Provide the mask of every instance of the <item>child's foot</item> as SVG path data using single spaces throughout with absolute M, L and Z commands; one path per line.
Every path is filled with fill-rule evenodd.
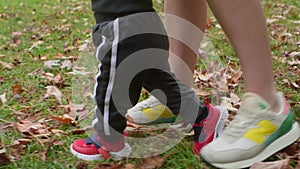
M 111 149 L 114 151 L 107 151 L 103 149 L 102 145 L 98 140 L 97 142 L 98 138 L 95 134 L 85 139 L 79 140 L 75 140 L 72 145 L 71 143 L 70 149 L 71 153 L 77 157 L 83 160 L 89 161 L 96 160 L 101 160 L 110 158 L 111 156 L 115 157 L 120 160 L 124 157 L 128 156 L 131 152 L 131 150 L 130 146 L 126 143 L 118 144 L 117 142 L 115 148 L 114 146 L 110 144 L 109 146 L 114 148 Z M 119 146 L 122 145 L 122 147 Z
M 176 116 L 172 114 L 170 110 L 164 105 L 159 102 L 154 96 L 150 96 L 149 98 L 139 103 L 135 106 L 127 111 L 127 116 L 129 116 L 131 120 L 137 124 L 147 124 L 166 123 L 172 123 L 176 120 Z
M 280 110 L 278 113 L 270 111 L 270 106 L 258 95 L 251 93 L 247 93 L 244 97 L 241 107 L 235 117 L 225 129 L 222 135 L 213 142 L 204 147 L 201 151 L 201 156 L 205 161 L 218 168 L 226 168 L 230 169 L 235 168 L 243 168 L 251 166 L 253 163 L 265 160 L 267 158 L 278 151 L 288 146 L 298 139 L 300 135 L 299 123 L 295 122 L 294 117 L 289 107 L 282 94 L 282 93 L 277 94 L 280 101 Z
M 207 109 L 208 107 L 209 112 L 208 116 L 198 124 L 194 124 L 193 127 L 194 133 L 195 131 L 194 138 L 194 144 L 193 151 L 195 154 L 199 154 L 199 153 L 203 146 L 204 146 L 216 139 L 216 137 L 220 135 L 221 134 L 223 130 L 225 125 L 225 121 L 228 117 L 228 111 L 223 107 L 217 107 L 219 106 L 214 107 L 209 104 L 206 104 Z

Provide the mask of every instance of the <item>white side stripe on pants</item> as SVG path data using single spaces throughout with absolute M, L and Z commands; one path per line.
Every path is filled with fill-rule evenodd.
M 95 82 L 94 91 L 94 99 L 96 99 L 96 90 L 98 86 L 98 82 L 97 80 L 98 78 L 101 74 L 101 68 L 100 70 L 101 65 L 101 61 L 99 59 L 98 72 L 95 78 L 96 84 Z M 106 37 L 104 36 L 102 36 L 102 41 L 101 43 L 97 48 L 95 55 L 95 56 L 98 60 L 99 53 L 100 54 L 99 52 L 100 50 L 106 42 Z M 92 127 L 94 127 L 94 126 L 99 120 L 97 116 L 95 116 L 93 121 L 92 122 Z M 96 104 L 95 111 L 96 112 L 97 110 L 97 106 Z
M 109 107 L 111 98 L 112 90 L 114 83 L 116 66 L 117 56 L 118 45 L 119 39 L 119 20 L 118 18 L 114 21 L 113 28 L 114 34 L 114 38 L 112 46 L 111 55 L 111 61 L 109 77 L 109 82 L 107 88 L 105 99 L 104 108 L 104 116 L 103 120 L 104 126 L 104 132 L 106 135 L 110 135 L 109 124 Z

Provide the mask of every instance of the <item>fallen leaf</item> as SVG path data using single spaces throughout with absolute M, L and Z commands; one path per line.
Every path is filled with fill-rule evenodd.
M 21 36 L 22 34 L 22 32 L 14 31 L 12 33 L 11 31 L 11 36 L 14 37 Z
M 129 119 L 132 119 L 130 116 L 126 115 L 127 121 L 127 127 L 131 127 L 135 129 L 143 128 L 142 127 L 142 125 L 139 125 L 135 123 L 131 120 L 127 120 Z
M 92 169 L 123 169 L 123 165 L 122 162 L 120 162 L 117 164 L 116 164 L 112 162 L 110 163 L 103 163 L 95 165 Z
M 6 123 L 0 123 L 0 133 L 2 133 L 6 131 L 7 130 L 12 130 L 15 124 L 14 122 L 8 122 Z
M 153 169 L 160 168 L 162 165 L 165 159 L 164 157 L 158 156 L 151 156 L 153 157 L 148 157 L 143 159 L 142 162 L 142 166 L 141 164 L 140 169 Z
M 47 92 L 44 98 L 48 98 L 48 97 L 53 95 L 57 99 L 60 104 L 62 104 L 62 93 L 58 90 L 56 86 L 48 86 L 44 88 L 47 88 Z
M 46 161 L 47 157 L 47 154 L 50 148 L 51 147 L 52 147 L 57 140 L 55 140 L 55 139 L 51 141 L 47 146 L 45 150 L 46 151 L 41 152 L 40 154 L 40 158 L 44 161 Z
M 7 69 L 13 69 L 14 68 L 13 64 L 12 64 L 5 62 L 4 62 L 0 60 L 0 67 L 3 67 Z
M 32 140 L 30 139 L 23 138 L 16 140 L 20 143 L 18 144 L 25 145 L 26 145 L 32 142 Z
M 63 135 L 67 135 L 69 134 L 65 132 L 65 131 L 57 129 L 50 129 L 50 133 L 51 132 L 56 135 L 60 137 L 63 133 Z
M 112 163 L 105 163 L 97 164 L 97 165 L 92 168 L 94 169 L 135 169 L 136 167 L 136 165 L 131 163 L 123 164 L 123 162 L 121 161 L 116 164 L 111 162 Z
M 76 169 L 88 169 L 88 164 L 86 162 L 80 161 L 76 164 Z
M 76 122 L 72 117 L 67 114 L 62 115 L 64 116 L 50 116 L 50 118 L 60 123 L 65 124 L 70 124 L 75 125 L 76 123 Z
M 254 164 L 249 168 L 252 169 L 292 169 L 289 164 L 289 159 L 283 159 L 285 160 L 281 160 L 270 162 L 258 162 Z
M 63 68 L 67 68 L 67 70 L 70 70 L 72 67 L 72 62 L 69 60 L 64 60 L 61 64 L 60 68 L 65 69 Z
M 197 97 L 202 96 L 203 97 L 210 96 L 212 93 L 208 91 L 205 91 L 199 88 L 194 88 L 194 89 L 196 96 L 199 96 Z
M 76 129 L 71 131 L 71 133 L 75 135 L 80 134 L 82 134 L 86 132 L 87 131 L 92 130 L 92 127 L 91 126 L 87 126 L 87 127 L 80 129 Z
M 22 120 L 17 123 L 16 124 L 16 128 L 19 132 L 24 133 L 29 131 L 30 127 L 34 125 L 35 124 L 30 121 L 24 120 Z
M 10 157 L 11 157 L 15 160 L 21 160 L 21 155 L 24 154 L 25 154 L 26 149 L 26 145 L 19 144 L 21 143 L 17 140 L 14 140 L 13 144 L 8 146 L 10 147 L 9 148 L 10 152 L 9 150 L 10 154 L 9 152 Z
M 49 60 L 44 63 L 44 67 L 48 68 L 48 69 L 52 70 L 54 66 L 60 66 L 60 60 Z
M 237 70 L 231 69 L 232 82 L 234 83 L 238 83 L 238 82 L 242 75 L 242 72 L 239 70 Z
M 69 105 L 70 111 L 70 115 L 75 118 L 76 121 L 80 121 L 89 117 L 93 117 L 93 111 L 88 111 L 91 109 L 86 109 L 85 105 L 83 104 L 76 104 L 70 103 Z
M 12 88 L 14 95 L 17 95 L 26 90 L 27 89 L 25 89 L 19 84 L 14 84 L 12 87 Z
M 292 52 L 288 55 L 293 58 L 293 57 L 298 56 L 300 56 L 300 52 Z
M 9 157 L 8 157 L 5 149 L 0 149 L 0 166 L 6 165 L 10 163 L 10 161 Z
M 0 95 L 0 99 L 4 105 L 5 102 L 6 104 L 7 99 L 6 101 L 6 93 L 2 93 L 4 94 Z
M 234 94 L 236 93 L 231 92 L 230 95 L 230 101 L 234 104 L 232 105 L 236 105 L 239 104 L 241 100 L 238 96 L 239 95 Z

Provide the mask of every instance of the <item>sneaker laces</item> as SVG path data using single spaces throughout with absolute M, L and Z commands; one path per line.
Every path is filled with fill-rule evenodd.
M 223 134 L 235 137 L 237 137 L 242 133 L 245 128 L 249 126 L 260 116 L 269 109 L 268 107 L 264 109 L 259 108 L 255 103 L 256 103 L 260 100 L 252 94 L 248 94 L 246 93 L 243 101 L 240 108 L 236 114 L 233 119 L 226 128 L 226 130 L 224 130 Z

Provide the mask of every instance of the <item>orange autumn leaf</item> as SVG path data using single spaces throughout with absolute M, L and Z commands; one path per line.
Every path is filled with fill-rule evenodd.
M 64 116 L 50 116 L 51 119 L 63 124 L 72 124 L 72 125 L 76 124 L 76 121 L 70 116 L 66 114 L 62 115 Z

